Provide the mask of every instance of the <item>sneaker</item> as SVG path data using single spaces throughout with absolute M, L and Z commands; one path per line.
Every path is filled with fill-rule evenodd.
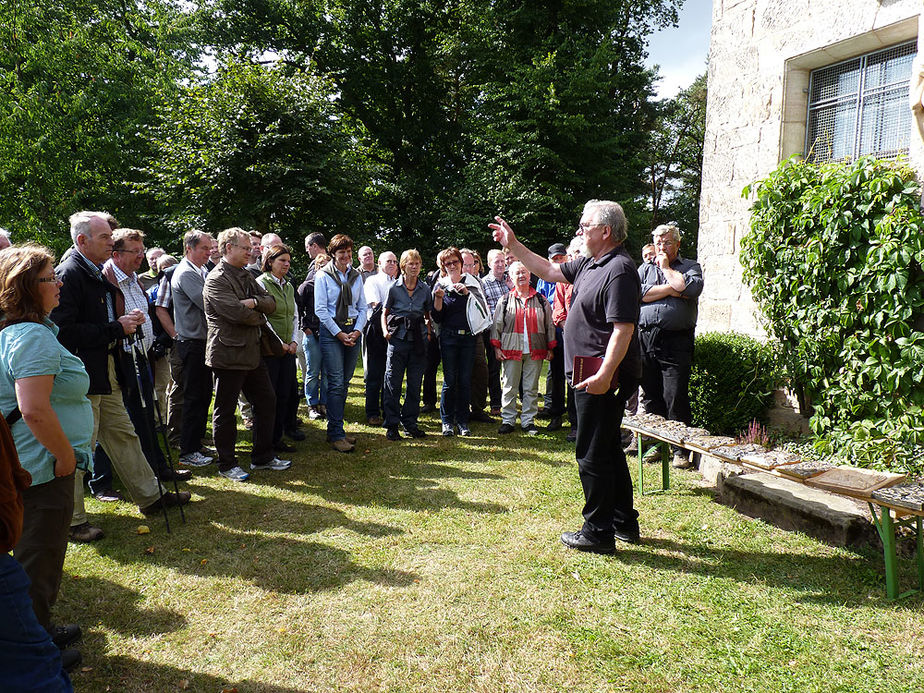
M 391 441 L 397 441 L 402 439 L 401 435 L 396 427 L 392 428 L 388 428 L 386 434 L 386 438 Z
M 676 469 L 689 469 L 694 466 L 691 455 L 678 452 L 673 455 L 672 463 L 672 467 Z
M 69 534 L 70 540 L 80 543 L 87 543 L 101 539 L 105 536 L 103 530 L 98 527 L 90 525 L 88 521 L 81 524 L 70 527 Z
M 275 456 L 271 461 L 263 464 L 258 464 L 250 463 L 250 470 L 266 470 L 283 471 L 288 469 L 292 466 L 292 462 L 288 460 L 282 460 Z
M 513 425 L 506 423 L 502 423 L 499 428 L 498 431 L 499 434 L 508 434 L 513 433 L 515 429 Z
M 447 437 L 451 437 L 454 435 L 453 428 L 451 424 L 442 424 L 442 436 Z
M 160 498 L 149 505 L 140 509 L 143 515 L 152 515 L 157 513 L 166 507 L 173 507 L 188 504 L 191 498 L 191 493 L 187 491 L 181 491 L 177 492 L 166 492 Z
M 457 425 L 459 436 L 466 437 L 471 436 L 471 431 L 469 427 L 465 424 L 459 424 Z
M 354 451 L 355 446 L 345 439 L 341 439 L 336 441 L 330 442 L 333 449 L 339 452 L 344 453 L 350 453 Z
M 523 432 L 531 436 L 536 436 L 539 432 L 539 430 L 535 423 L 531 423 L 523 427 Z
M 198 451 L 200 455 L 213 459 L 217 456 L 217 452 L 212 448 L 208 447 L 204 444 L 203 444 Z M 180 447 L 179 445 L 174 447 Z
M 227 470 L 219 470 L 220 475 L 233 481 L 237 481 L 241 482 L 246 481 L 249 477 L 249 473 L 245 472 L 240 466 L 236 466 Z
M 179 457 L 179 464 L 192 467 L 202 467 L 207 466 L 211 463 L 213 458 L 205 456 L 199 450 L 191 453 L 188 453 Z
M 253 419 L 249 418 L 243 418 L 243 424 L 244 428 L 248 430 L 252 430 L 253 426 Z
M 319 420 L 324 418 L 320 411 L 317 407 L 313 406 L 309 408 L 308 414 L 309 420 Z
M 354 436 L 349 434 L 345 434 L 344 440 L 351 445 L 355 445 L 358 439 Z M 332 442 L 329 436 L 327 438 L 327 442 Z

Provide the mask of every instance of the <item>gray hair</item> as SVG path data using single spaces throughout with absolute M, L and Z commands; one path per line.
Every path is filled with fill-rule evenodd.
M 679 228 L 674 224 L 663 224 L 656 227 L 652 232 L 652 239 L 655 240 L 659 237 L 665 235 L 670 235 L 675 242 L 679 244 L 681 240 L 681 234 Z
M 81 211 L 73 214 L 69 217 L 70 233 L 72 240 L 76 246 L 78 236 L 83 235 L 88 237 L 92 237 L 91 226 L 92 217 L 100 216 L 99 213 L 90 211 Z
M 152 255 L 155 255 L 154 260 L 156 263 L 156 259 L 165 252 L 162 248 L 158 247 L 152 247 L 146 251 L 146 258 L 150 266 L 151 265 L 152 259 Z
M 495 258 L 499 255 L 503 256 L 503 251 L 499 249 L 492 249 L 488 251 L 487 258 L 487 262 L 489 266 L 493 264 Z
M 162 271 L 168 267 L 177 264 L 177 259 L 173 256 L 165 253 L 159 257 L 156 261 L 157 265 L 157 270 Z
M 570 242 L 567 249 L 569 256 L 573 257 L 577 255 L 583 255 L 584 247 L 584 242 L 582 238 L 576 235 Z
M 616 244 L 624 242 L 627 236 L 627 223 L 624 211 L 618 203 L 605 200 L 598 200 L 594 199 L 587 202 L 584 207 L 584 211 L 594 210 L 597 215 L 598 222 L 611 227 L 612 237 Z

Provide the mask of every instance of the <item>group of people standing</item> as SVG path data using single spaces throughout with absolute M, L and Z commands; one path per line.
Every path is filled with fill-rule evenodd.
M 143 232 L 123 227 L 108 213 L 84 211 L 70 217 L 72 246 L 58 265 L 49 250 L 29 243 L 0 248 L 0 434 L 21 461 L 0 468 L 0 493 L 6 498 L 4 546 L 14 551 L 0 563 L 8 608 L 22 615 L 12 637 L 60 654 L 51 678 L 80 661 L 79 652 L 67 647 L 81 636 L 79 626 L 54 624 L 50 615 L 60 584 L 67 541 L 89 542 L 102 538 L 104 530 L 89 523 L 84 506 L 84 476 L 99 501 L 126 500 L 112 486 L 115 472 L 132 501 L 147 515 L 190 502 L 190 494 L 176 485 L 216 458 L 219 475 L 244 482 L 253 471 L 285 471 L 293 463 L 278 456 L 306 439 L 298 413 L 297 366 L 301 366 L 308 419 L 326 421 L 327 440 L 336 452 L 351 453 L 357 441 L 344 424 L 348 388 L 359 358 L 364 361 L 366 423 L 384 427 L 388 441 L 426 437 L 419 414 L 436 408 L 436 373 L 442 363 L 442 388 L 438 398 L 441 436 L 471 436 L 470 421 L 500 421 L 499 435 L 515 432 L 519 401 L 520 429 L 529 436 L 538 432 L 540 375 L 549 362 L 548 430 L 558 430 L 567 411 L 586 502 L 582 529 L 561 535 L 568 548 L 611 553 L 615 539 L 638 542 L 639 530 L 625 455 L 618 435 L 624 409 L 642 384 L 642 404 L 648 411 L 689 422 L 688 387 L 701 269 L 679 255 L 679 230 L 671 225 L 654 230 L 653 257 L 637 269 L 625 248 L 626 222 L 619 204 L 589 201 L 571 245 L 553 244 L 545 258 L 526 249 L 502 218 L 490 225 L 501 248 L 489 251 L 486 273 L 476 250 L 448 247 L 437 254 L 437 268 L 425 276 L 418 250 L 375 254 L 370 247 L 359 248 L 360 265 L 353 266 L 353 240 L 347 235 L 308 234 L 304 245 L 312 263 L 305 279 L 297 285 L 291 273 L 292 251 L 278 235 L 228 228 L 214 237 L 198 229 L 185 233 L 180 261 L 157 249 L 145 250 Z M 237 458 L 238 410 L 252 434 L 249 473 Z M 596 357 L 597 370 L 578 382 L 571 382 L 575 357 Z M 172 466 L 167 442 L 179 449 L 178 468 Z M 208 439 L 208 411 L 212 407 L 212 441 Z M 145 256 L 151 268 L 139 273 Z

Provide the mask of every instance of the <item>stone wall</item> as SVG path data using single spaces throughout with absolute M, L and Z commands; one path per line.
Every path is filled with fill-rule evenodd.
M 808 78 L 810 70 L 919 36 L 918 19 L 923 7 L 920 0 L 714 0 L 708 81 L 709 90 L 704 151 L 698 258 L 704 270 L 705 286 L 699 309 L 698 330 L 737 331 L 757 336 L 762 334 L 756 307 L 742 281 L 742 269 L 738 261 L 740 238 L 748 232 L 750 202 L 740 196 L 744 186 L 768 174 L 785 158 L 802 151 L 805 134 Z M 911 159 L 918 169 L 924 171 L 924 149 L 916 132 L 912 137 Z

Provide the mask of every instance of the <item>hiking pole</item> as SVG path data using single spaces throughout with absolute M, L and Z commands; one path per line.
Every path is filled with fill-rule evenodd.
M 160 434 L 163 447 L 166 451 L 166 461 L 171 473 L 175 472 L 169 440 L 167 434 L 165 425 L 159 400 L 156 395 L 156 390 L 154 386 L 154 378 L 152 366 L 149 359 L 145 359 L 147 373 L 152 391 L 152 398 L 154 402 L 154 410 L 157 416 L 156 421 L 159 427 Z M 182 503 L 178 506 L 182 521 L 185 525 L 185 514 Z M 174 473 L 173 478 L 175 493 L 179 494 L 176 476 Z M 155 441 L 157 440 L 156 434 L 154 435 Z
M 127 342 L 129 346 L 135 373 L 141 407 L 145 425 L 149 425 L 150 421 L 147 411 L 147 405 L 145 400 L 140 366 L 139 365 L 136 351 L 136 347 L 138 336 L 137 331 L 127 336 Z M 166 504 L 164 501 L 164 491 L 160 480 L 155 473 L 159 495 L 159 499 L 164 517 L 167 533 L 171 532 Z

